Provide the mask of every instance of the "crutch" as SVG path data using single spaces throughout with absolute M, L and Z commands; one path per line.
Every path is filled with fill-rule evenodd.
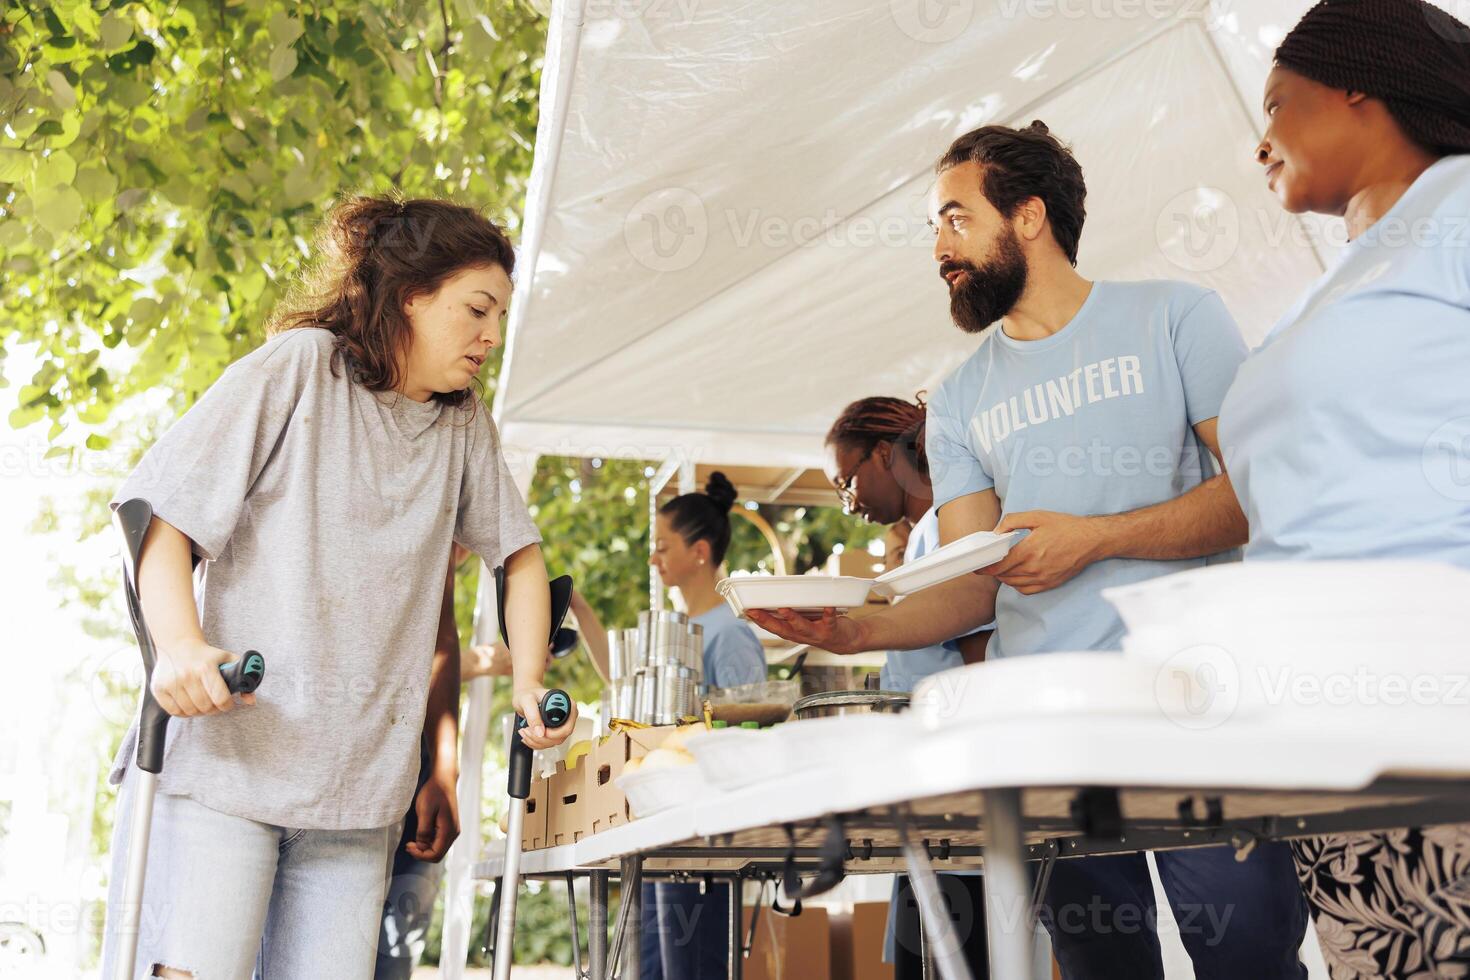
M 527 725 L 525 718 L 517 714 L 508 749 L 508 784 L 509 808 L 502 880 L 497 891 L 499 909 L 494 956 L 493 980 L 509 980 L 513 956 L 513 941 L 525 805 L 530 790 L 532 758 L 532 750 L 518 735 Z M 571 701 L 567 693 L 559 689 L 551 689 L 542 697 L 539 708 L 543 723 L 548 728 L 556 728 L 566 723 L 571 713 Z M 553 642 L 569 607 L 573 584 L 570 576 L 562 576 L 551 582 L 551 621 L 549 643 Z M 505 611 L 505 568 L 497 567 L 494 572 L 501 637 L 508 647 L 509 641 Z
M 166 731 L 170 716 L 158 705 L 151 692 L 150 684 L 155 662 L 155 649 L 143 615 L 137 588 L 137 570 L 144 542 L 153 514 L 150 503 L 142 499 L 131 499 L 115 509 L 112 520 L 124 538 L 123 558 L 125 591 L 129 614 L 145 667 L 145 673 L 134 763 L 138 771 L 132 808 L 127 867 L 120 917 L 118 956 L 114 973 L 116 980 L 128 980 L 133 974 L 150 838 L 151 821 L 158 775 L 162 771 Z M 219 668 L 231 693 L 255 692 L 264 674 L 264 659 L 258 652 L 248 651 L 239 659 Z

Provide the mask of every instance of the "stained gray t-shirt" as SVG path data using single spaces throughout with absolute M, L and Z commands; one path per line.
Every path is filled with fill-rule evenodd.
M 157 516 L 189 537 L 203 563 L 197 585 L 205 639 L 226 651 L 259 650 L 268 664 L 254 704 L 221 715 L 171 719 L 159 789 L 241 817 L 292 828 L 363 829 L 389 825 L 405 815 L 415 789 L 430 670 L 451 542 L 460 542 L 492 565 L 540 539 L 500 453 L 498 436 L 484 406 L 457 408 L 364 389 L 339 358 L 333 372 L 333 334 L 310 328 L 288 330 L 234 364 L 148 452 L 113 500 L 145 498 Z M 136 724 L 117 753 L 111 781 L 118 784 L 133 755 Z

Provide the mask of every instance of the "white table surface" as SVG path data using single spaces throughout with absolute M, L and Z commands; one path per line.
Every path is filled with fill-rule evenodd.
M 910 738 L 896 738 L 861 759 L 842 759 L 731 791 L 706 794 L 699 799 L 564 846 L 523 853 L 522 873 L 535 875 L 580 868 L 611 867 L 621 857 L 721 835 L 985 789 L 1097 786 L 1162 789 L 1177 793 L 1328 793 L 1349 797 L 1369 789 L 1378 779 L 1399 775 L 1451 784 L 1470 780 L 1470 710 L 1384 708 L 1365 713 L 1315 707 L 1274 712 L 1268 717 L 1235 718 L 1208 730 L 1188 730 L 1159 714 L 1148 717 L 1047 716 L 980 722 L 929 732 L 909 725 Z M 492 846 L 475 869 L 477 878 L 497 876 L 504 843 Z

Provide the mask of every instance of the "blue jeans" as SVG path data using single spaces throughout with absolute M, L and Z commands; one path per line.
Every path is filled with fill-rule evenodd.
M 433 863 L 418 860 L 410 856 L 402 846 L 414 837 L 406 831 L 394 851 L 391 875 L 385 900 L 376 963 L 375 980 L 409 980 L 422 957 L 440 883 L 445 873 L 444 861 Z
M 1198 980 L 1305 980 L 1307 972 L 1298 955 L 1307 924 L 1307 907 L 1296 879 L 1289 846 L 1275 842 L 1259 844 L 1245 862 L 1238 862 L 1229 846 L 1155 852 L 1159 875 Z M 1165 980 L 1157 934 L 1157 907 L 1144 853 L 1056 861 L 1040 914 L 1052 938 L 1055 953 L 1065 980 Z
M 639 980 L 664 980 L 658 914 L 657 885 L 651 881 L 644 881 L 641 886 L 640 909 L 640 946 L 641 972 Z
M 251 976 L 253 970 L 266 980 L 307 976 L 367 980 L 373 973 L 389 850 L 398 840 L 399 824 L 364 830 L 302 830 L 270 825 L 216 811 L 185 797 L 156 794 L 134 976 L 151 976 L 155 964 L 190 972 L 198 978 Z M 137 770 L 130 765 L 119 792 L 112 846 L 113 866 L 101 977 L 112 977 L 117 954 L 114 915 L 121 905 Z
M 714 884 L 702 895 L 698 884 L 666 883 L 644 883 L 642 895 L 641 938 L 642 963 L 641 980 L 700 980 L 704 978 L 725 976 L 728 965 L 729 935 L 729 884 Z
M 403 848 L 417 836 L 416 810 L 411 804 L 403 820 L 401 833 L 393 851 L 378 943 L 375 980 L 409 980 L 423 953 L 439 886 L 445 872 L 444 860 L 434 863 L 421 861 L 409 855 Z M 428 743 L 425 739 L 421 744 L 421 769 L 416 788 L 421 789 L 430 776 Z

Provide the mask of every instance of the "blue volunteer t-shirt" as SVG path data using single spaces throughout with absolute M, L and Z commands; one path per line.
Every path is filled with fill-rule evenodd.
M 1220 414 L 1220 439 L 1235 490 L 1251 526 L 1246 559 L 1431 559 L 1470 568 L 1470 155 L 1444 157 L 1420 175 L 1392 209 L 1346 249 L 1335 265 L 1276 326 L 1242 368 Z
M 706 686 L 725 688 L 766 680 L 766 663 L 764 651 L 758 638 L 752 628 L 738 618 L 728 605 L 723 602 L 705 613 L 690 618 L 690 622 L 703 626 L 703 681 Z
M 1046 509 L 1076 515 L 1116 514 L 1180 497 L 1214 473 L 1213 462 L 1191 427 L 1216 416 L 1247 347 L 1221 299 L 1211 291 L 1177 281 L 1097 282 L 1073 320 L 1051 337 L 1035 341 L 1015 341 L 998 326 L 985 333 L 976 352 L 939 387 L 928 404 L 927 447 L 936 508 L 965 495 L 995 488 L 1004 513 Z M 1002 584 L 997 597 L 997 629 L 986 658 L 1059 651 L 1120 649 L 1123 624 L 1100 591 L 1203 565 L 1204 559 L 1161 561 L 1113 559 L 1096 562 L 1059 588 L 1027 597 Z

